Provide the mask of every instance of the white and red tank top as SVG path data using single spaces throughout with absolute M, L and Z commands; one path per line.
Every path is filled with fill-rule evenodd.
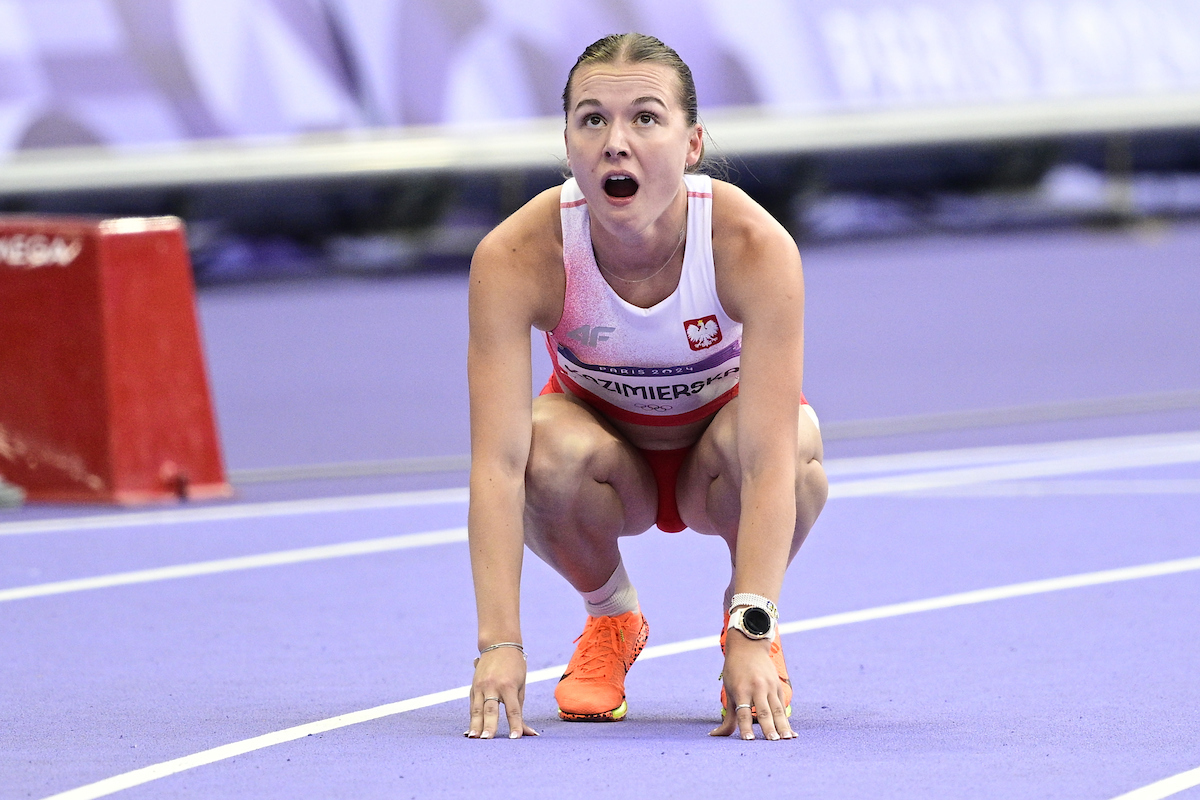
M 688 198 L 686 250 L 679 285 L 671 295 L 648 309 L 624 301 L 605 280 L 598 267 L 591 242 L 588 205 L 573 178 L 563 184 L 560 201 L 566 286 L 563 314 L 557 326 L 545 335 L 557 378 L 568 390 L 611 418 L 644 425 L 680 425 L 707 417 L 737 395 L 742 326 L 728 317 L 717 296 L 712 246 L 712 180 L 705 175 L 684 175 Z

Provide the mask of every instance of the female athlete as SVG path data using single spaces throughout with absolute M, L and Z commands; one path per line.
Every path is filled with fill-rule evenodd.
M 657 527 L 721 536 L 731 550 L 732 578 L 724 600 L 722 722 L 711 734 L 754 738 L 754 723 L 767 740 L 795 738 L 788 720 L 792 691 L 775 627 L 784 572 L 822 509 L 828 492 L 816 417 L 802 399 L 803 281 L 798 249 L 784 228 L 741 190 L 697 173 L 704 151 L 692 73 L 673 50 L 650 36 L 626 34 L 606 37 L 587 48 L 569 74 L 564 95 L 566 151 L 572 179 L 540 194 L 491 232 L 476 249 L 470 275 L 469 373 L 472 447 L 469 534 L 480 647 L 470 699 L 469 737 L 494 738 L 504 705 L 511 738 L 537 734 L 522 718 L 526 672 L 519 617 L 519 588 L 524 545 L 548 563 L 582 594 L 589 617 L 555 696 L 563 720 L 615 721 L 626 715 L 625 675 L 647 640 L 648 626 L 621 560 L 617 539 Z M 555 369 L 540 397 L 531 398 L 530 329 L 544 331 Z

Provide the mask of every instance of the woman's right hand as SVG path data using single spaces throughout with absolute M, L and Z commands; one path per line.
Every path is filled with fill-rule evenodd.
M 470 696 L 470 725 L 465 734 L 468 738 L 492 739 L 496 737 L 501 704 L 505 707 L 509 728 L 509 738 L 519 738 L 523 735 L 540 735 L 534 729 L 523 722 L 522 712 L 525 693 L 526 663 L 522 652 L 513 647 L 500 647 L 482 654 L 475 662 L 475 671 Z

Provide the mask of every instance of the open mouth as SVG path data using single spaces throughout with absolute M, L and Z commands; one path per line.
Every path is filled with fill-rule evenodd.
M 631 197 L 638 191 L 638 184 L 636 180 L 628 176 L 615 176 L 605 180 L 604 185 L 604 190 L 610 197 L 620 198 Z

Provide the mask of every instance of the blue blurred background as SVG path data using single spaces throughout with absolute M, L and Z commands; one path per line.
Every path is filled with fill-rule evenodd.
M 636 4 L 606 0 L 1 0 L 0 57 L 4 78 L 0 104 L 0 151 L 100 144 L 123 146 L 229 137 L 252 137 L 532 118 L 556 115 L 564 76 L 583 46 L 609 32 L 648 30 L 674 46 L 694 70 L 704 107 L 755 106 L 778 112 L 819 114 L 842 110 L 1163 93 L 1200 90 L 1200 5 L 1191 0 L 1019 0 L 1009 2 L 764 0 L 653 0 Z
M 676 48 L 693 69 L 719 172 L 742 185 L 804 241 L 886 236 L 930 230 L 966 230 L 1187 216 L 1200 212 L 1200 3 L 1196 0 L 759 0 L 741 1 L 497 0 L 0 0 L 0 211 L 179 215 L 189 222 L 197 278 L 203 283 L 349 273 L 373 274 L 462 267 L 482 233 L 534 193 L 562 180 L 560 97 L 566 73 L 583 47 L 602 35 L 631 29 L 652 33 Z

